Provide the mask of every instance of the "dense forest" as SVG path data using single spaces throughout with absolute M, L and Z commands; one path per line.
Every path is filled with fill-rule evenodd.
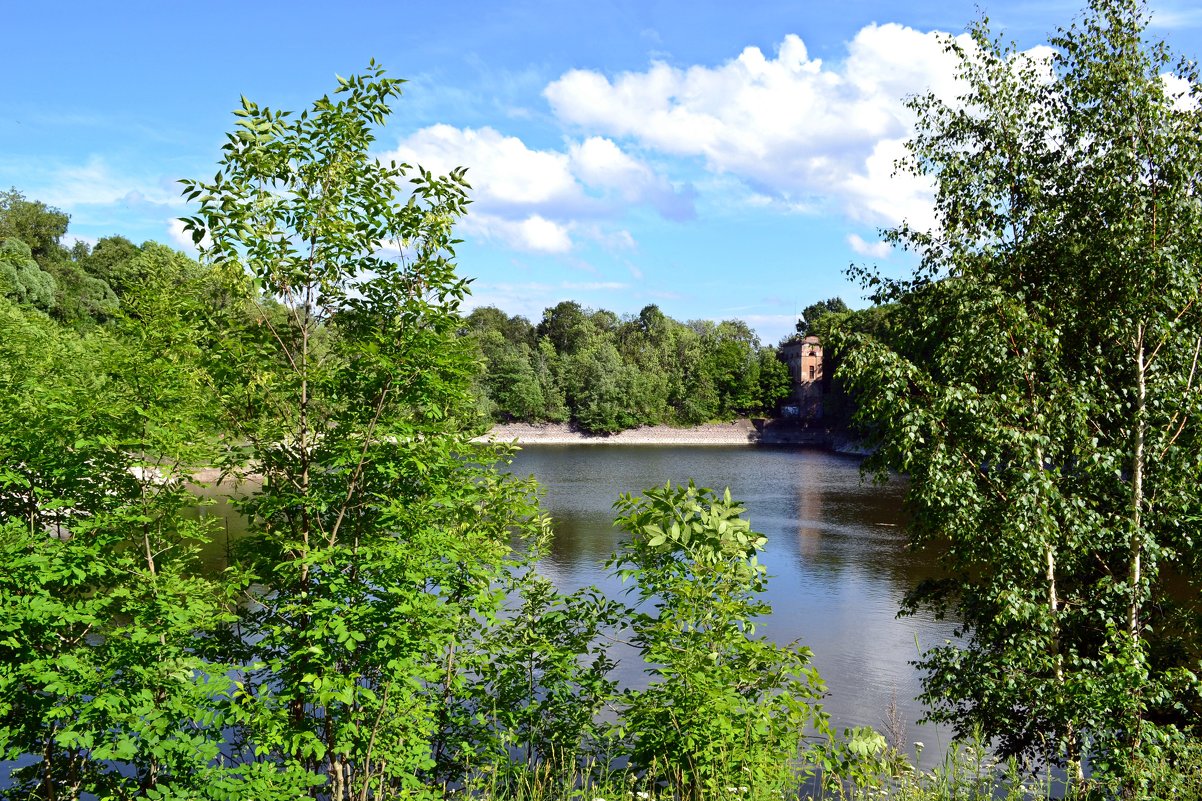
M 789 392 L 789 373 L 772 346 L 761 346 L 757 336 L 742 320 L 677 322 L 650 304 L 635 317 L 621 318 L 609 311 L 584 309 L 578 303 L 566 301 L 546 310 L 537 325 L 492 307 L 477 308 L 463 318 L 459 333 L 477 347 L 480 374 L 472 387 L 482 421 L 573 422 L 586 432 L 607 433 L 648 424 L 688 425 L 752 414 L 773 414 L 778 401 Z M 0 294 L 27 312 L 42 312 L 58 324 L 77 332 L 113 325 L 134 296 L 164 277 L 203 294 L 209 304 L 222 305 L 220 284 L 198 262 L 162 244 L 149 241 L 138 246 L 121 236 L 103 237 L 93 247 L 81 241 L 64 248 L 69 216 L 14 189 L 0 194 Z
M 771 414 L 790 389 L 789 372 L 772 346 L 761 346 L 757 335 L 740 320 L 679 322 L 663 314 L 656 305 L 648 305 L 635 317 L 621 318 L 609 311 L 587 309 L 567 300 L 545 310 L 538 325 L 490 306 L 473 310 L 465 319 L 466 333 L 479 345 L 486 367 L 478 394 L 483 415 L 499 421 L 574 422 L 588 432 L 609 433 L 646 424 L 690 425 L 751 414 Z

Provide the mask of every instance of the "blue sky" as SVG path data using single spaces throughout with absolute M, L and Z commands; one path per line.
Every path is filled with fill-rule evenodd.
M 536 320 L 544 307 L 565 299 L 629 314 L 652 302 L 677 319 L 740 317 L 772 343 L 790 330 L 800 308 L 831 295 L 863 307 L 860 289 L 843 275 L 853 260 L 900 273 L 906 261 L 881 247 L 878 228 L 930 214 L 925 186 L 889 177 L 911 124 L 900 98 L 918 91 L 955 92 L 936 32 L 959 34 L 980 11 L 972 2 L 710 2 L 459 2 L 421 3 L 155 2 L 12 4 L 6 10 L 4 114 L 0 116 L 0 187 L 13 186 L 72 214 L 71 235 L 90 241 L 110 233 L 183 245 L 174 219 L 188 212 L 174 181 L 211 175 L 240 94 L 275 108 L 301 109 L 373 58 L 410 83 L 378 141 L 380 155 L 398 154 L 436 170 L 467 165 L 476 201 L 461 228 L 460 273 L 475 278 L 473 305 L 493 304 Z M 983 2 L 993 28 L 1027 49 L 1080 12 L 1079 2 Z M 1152 34 L 1191 58 L 1202 54 L 1202 6 L 1187 0 L 1151 2 Z

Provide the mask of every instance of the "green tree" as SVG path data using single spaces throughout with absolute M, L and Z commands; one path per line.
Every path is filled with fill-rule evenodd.
M 15 187 L 6 192 L 0 192 L 0 240 L 12 238 L 20 239 L 28 245 L 34 259 L 44 266 L 50 262 L 61 260 L 65 254 L 60 243 L 68 228 L 69 215 L 40 201 L 27 200 Z
M 758 336 L 743 322 L 738 320 L 727 320 L 706 329 L 704 343 L 707 353 L 707 373 L 714 386 L 719 402 L 718 415 L 728 418 L 758 407 L 757 395 L 759 362 L 756 354 L 759 344 Z
M 729 781 L 745 781 L 765 798 L 776 798 L 796 780 L 803 732 L 808 725 L 825 732 L 826 719 L 816 702 L 824 693 L 823 683 L 809 663 L 810 651 L 795 645 L 784 647 L 754 635 L 756 619 L 771 612 L 762 598 L 767 574 L 757 558 L 767 539 L 751 529 L 740 506 L 731 500 L 729 490 L 723 496 L 692 486 L 650 489 L 641 496 L 623 495 L 615 505 L 619 513 L 615 524 L 632 536 L 609 561 L 623 581 L 631 580 L 639 606 L 629 614 L 632 642 L 640 651 L 652 680 L 647 689 L 625 691 L 620 725 L 625 735 L 624 748 L 633 768 L 666 785 L 670 796 L 688 799 L 724 797 L 742 790 L 731 790 Z M 642 609 L 654 603 L 654 614 Z
M 1202 210 L 1195 199 L 1202 167 L 1197 76 L 1189 63 L 1173 68 L 1163 45 L 1145 45 L 1143 7 L 1133 0 L 1094 0 L 1082 21 L 1054 37 L 1051 62 L 1037 61 L 991 39 L 983 22 L 973 29 L 973 47 L 952 44 L 966 92 L 954 105 L 926 95 L 910 101 L 919 121 L 907 168 L 935 180 L 937 227 L 929 232 L 903 225 L 888 236 L 922 258 L 914 279 L 897 283 L 866 275 L 898 304 L 891 346 L 864 335 L 849 337 L 843 374 L 859 395 L 859 418 L 880 446 L 872 465 L 909 473 L 913 542 L 940 552 L 949 578 L 918 587 L 907 603 L 956 614 L 962 622 L 963 640 L 924 654 L 925 697 L 935 718 L 953 723 L 962 735 L 977 725 L 1007 753 L 1039 756 L 1079 767 L 1087 752 L 1096 776 L 1138 796 L 1143 761 L 1171 752 L 1173 739 L 1197 721 L 1197 680 L 1166 583 L 1166 570 L 1197 577 L 1190 529 L 1199 512 L 1202 391 L 1198 387 L 1198 355 L 1202 340 Z M 1173 73 L 1190 87 L 1183 98 L 1167 89 L 1163 73 Z
M 115 329 L 82 335 L 0 301 L 0 556 L 7 567 L 0 575 L 0 749 L 9 758 L 22 757 L 9 790 L 12 797 L 75 799 L 83 797 L 131 798 L 153 793 L 197 797 L 227 778 L 215 766 L 222 740 L 216 697 L 229 689 L 224 666 L 213 662 L 203 648 L 227 613 L 225 592 L 196 571 L 194 554 L 205 538 L 203 527 L 182 513 L 196 503 L 184 485 L 189 467 L 205 463 L 210 429 L 206 388 L 197 353 L 197 296 L 175 280 L 148 284 L 132 302 L 138 317 L 118 320 Z
M 788 396 L 792 389 L 792 378 L 787 366 L 779 357 L 775 348 L 765 347 L 758 350 L 757 407 L 760 412 L 766 414 L 773 414 L 779 401 Z
M 828 315 L 845 313 L 849 310 L 842 298 L 834 297 L 810 305 L 806 307 L 796 325 L 797 333 L 804 335 L 818 335 L 821 323 Z
M 573 355 L 584 345 L 593 330 L 589 316 L 581 305 L 572 301 L 565 301 L 545 310 L 542 321 L 537 325 L 537 333 L 540 338 L 544 337 L 550 340 L 557 352 L 562 356 Z
M 51 276 L 54 295 L 53 302 L 33 304 L 52 312 L 53 316 L 80 330 L 111 319 L 116 310 L 118 302 L 110 287 L 102 280 L 96 279 L 80 267 L 61 243 L 69 224 L 69 215 L 38 201 L 27 200 L 16 188 L 6 192 L 0 192 L 0 241 L 16 238 L 28 246 L 29 254 L 40 270 Z M 38 298 L 44 294 L 45 279 L 38 276 Z
M 529 421 L 544 420 L 547 401 L 543 394 L 543 388 L 531 362 L 531 351 L 525 344 L 516 345 L 506 340 L 499 331 L 490 331 L 478 337 L 486 360 L 487 384 L 489 395 L 495 404 L 497 413 L 503 419 L 515 419 Z
M 20 305 L 34 307 L 46 312 L 53 308 L 56 284 L 53 276 L 41 269 L 33 258 L 29 246 L 15 237 L 0 241 L 0 293 Z
M 75 259 L 77 265 L 88 275 L 107 284 L 119 298 L 126 289 L 137 280 L 137 276 L 133 275 L 130 266 L 139 254 L 141 250 L 124 236 L 102 237 L 92 248 Z
M 574 416 L 583 429 L 591 433 L 608 434 L 634 427 L 640 423 L 638 411 L 633 402 L 636 391 L 637 374 L 624 363 L 613 344 L 598 337 L 598 343 L 586 347 L 571 360 L 570 371 L 575 392 L 570 396 L 575 403 Z
M 242 507 L 258 528 L 242 564 L 271 591 L 257 594 L 240 618 L 239 691 L 230 699 L 236 763 L 268 770 L 292 766 L 324 780 L 323 798 L 433 796 L 437 781 L 463 779 L 473 745 L 449 739 L 463 686 L 483 658 L 474 644 L 499 607 L 514 535 L 541 526 L 529 503 L 529 487 L 506 480 L 489 468 L 497 451 L 471 442 L 474 404 L 468 390 L 476 367 L 471 344 L 457 335 L 467 282 L 455 275 L 453 225 L 468 204 L 462 169 L 446 177 L 376 160 L 369 150 L 401 87 L 373 63 L 365 74 L 339 80 L 339 89 L 296 116 L 244 101 L 213 182 L 185 181 L 188 196 L 201 202 L 200 213 L 186 222 L 197 242 L 210 235 L 206 257 L 243 287 L 242 309 L 219 352 L 219 386 L 231 426 L 226 469 L 258 472 L 263 484 Z M 398 183 L 408 179 L 411 193 L 398 201 Z

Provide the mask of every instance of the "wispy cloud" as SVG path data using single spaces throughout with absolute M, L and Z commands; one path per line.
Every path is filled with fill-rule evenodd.
M 853 233 L 847 236 L 847 241 L 852 250 L 858 254 L 864 256 L 881 259 L 887 258 L 890 254 L 892 249 L 888 242 L 880 241 L 870 243 L 866 241 L 858 235 Z
M 583 283 L 563 282 L 560 288 L 576 291 L 599 291 L 603 290 L 610 291 L 624 290 L 629 288 L 629 284 L 618 282 L 589 282 Z
M 1202 8 L 1192 7 L 1182 7 L 1175 4 L 1154 4 L 1150 12 L 1149 27 L 1156 29 L 1175 29 L 1192 28 L 1202 26 Z
M 108 206 L 115 205 L 135 206 L 154 205 L 178 210 L 185 205 L 177 183 L 172 179 L 128 172 L 112 167 L 104 158 L 92 156 L 82 163 L 34 164 L 13 165 L 11 174 L 20 176 L 22 187 L 27 194 L 51 205 L 69 211 L 82 206 Z

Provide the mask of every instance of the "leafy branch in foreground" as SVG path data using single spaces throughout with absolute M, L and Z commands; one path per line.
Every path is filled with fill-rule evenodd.
M 243 289 L 214 365 L 230 431 L 225 467 L 262 482 L 240 508 L 256 526 L 242 559 L 249 602 L 240 615 L 235 655 L 244 664 L 230 708 L 234 763 L 295 767 L 324 780 L 323 797 L 341 799 L 437 795 L 439 783 L 458 779 L 457 744 L 446 739 L 457 699 L 481 656 L 474 644 L 503 601 L 499 585 L 513 559 L 512 536 L 540 530 L 527 487 L 490 469 L 500 452 L 471 443 L 473 356 L 456 336 L 458 307 L 468 283 L 455 275 L 453 225 L 468 204 L 462 169 L 444 177 L 377 160 L 368 152 L 401 84 L 373 65 L 297 116 L 244 101 L 213 182 L 185 181 L 186 195 L 200 202 L 200 213 L 186 223 L 213 263 Z M 405 180 L 411 191 L 401 200 L 396 195 Z
M 622 699 L 623 750 L 634 769 L 664 781 L 671 790 L 688 799 L 723 797 L 733 776 L 768 797 L 796 784 L 804 756 L 803 734 L 808 726 L 821 735 L 827 731 L 826 717 L 815 702 L 825 694 L 818 672 L 809 666 L 808 648 L 779 646 L 755 634 L 755 621 L 771 610 L 760 597 L 767 575 L 757 556 L 767 539 L 753 531 L 727 489 L 723 496 L 692 485 L 648 489 L 642 496 L 623 495 L 615 505 L 619 513 L 615 523 L 632 537 L 609 561 L 620 577 L 633 581 L 632 591 L 639 602 L 631 617 L 632 641 L 643 658 L 652 681 L 645 690 L 626 690 Z M 655 614 L 641 610 L 653 604 Z

